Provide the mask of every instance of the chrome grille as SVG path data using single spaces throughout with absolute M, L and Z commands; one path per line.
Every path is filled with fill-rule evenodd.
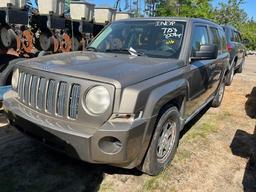
M 37 106 L 39 109 L 43 109 L 44 105 L 44 97 L 46 89 L 46 79 L 44 78 L 40 78 L 39 81 L 39 83 L 37 95 Z
M 31 75 L 27 74 L 26 73 L 26 77 L 24 83 L 24 100 L 25 102 L 29 102 L 29 98 L 30 96 L 29 92 L 31 80 Z
M 31 106 L 35 107 L 36 105 L 36 95 L 37 91 L 38 81 L 39 78 L 37 76 L 33 76 L 32 79 L 31 85 L 30 96 L 30 102 Z
M 69 105 L 69 117 L 74 118 L 74 120 L 77 116 L 78 112 L 79 99 L 80 93 L 80 85 L 74 84 L 72 87 L 70 96 Z
M 54 80 L 50 80 L 48 86 L 47 96 L 46 103 L 46 110 L 51 113 L 55 112 L 54 111 L 54 100 L 55 96 L 56 84 Z
M 23 72 L 21 72 L 19 80 L 18 91 L 19 98 L 21 102 L 29 106 L 38 110 L 42 111 L 63 117 L 69 117 L 73 119 L 78 119 L 78 113 L 80 94 L 81 87 L 79 84 L 75 84 L 62 81 L 58 81 L 53 79 L 48 79 L 44 77 L 38 76 Z
M 67 83 L 64 82 L 60 82 L 59 88 L 57 96 L 57 106 L 56 113 L 61 116 L 63 116 L 65 112 L 65 104 L 67 101 L 66 93 L 67 91 Z
M 20 76 L 19 84 L 18 88 L 18 92 L 21 99 L 23 100 L 24 96 L 24 85 L 25 77 L 25 73 L 21 73 Z

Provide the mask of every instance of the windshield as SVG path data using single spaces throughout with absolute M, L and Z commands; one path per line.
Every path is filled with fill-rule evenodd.
M 185 26 L 186 23 L 184 22 L 169 20 L 166 21 L 162 20 L 157 21 L 124 21 L 116 22 L 107 27 L 92 43 L 89 47 L 89 49 L 100 52 L 112 52 L 125 53 L 135 55 L 144 55 L 149 57 L 170 58 L 178 58 L 180 54 L 181 49 L 184 36 Z

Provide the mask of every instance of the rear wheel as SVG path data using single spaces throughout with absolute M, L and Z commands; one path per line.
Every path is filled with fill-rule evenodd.
M 243 71 L 244 66 L 245 62 L 245 56 L 243 56 L 243 58 L 242 62 L 239 67 L 236 71 L 238 73 L 242 73 Z
M 225 88 L 225 84 L 226 83 L 222 82 L 219 87 L 217 92 L 213 100 L 211 105 L 216 108 L 220 106 L 222 102 L 224 96 Z
M 157 175 L 162 171 L 163 171 L 166 166 L 168 166 L 174 157 L 178 144 L 181 126 L 180 119 L 180 114 L 177 108 L 175 107 L 171 107 L 160 115 L 160 117 L 157 123 L 155 131 L 150 145 L 144 161 L 141 166 L 140 170 L 150 175 Z
M 237 68 L 237 73 L 242 73 L 243 72 L 244 62 L 244 60 L 240 65 L 238 69 Z
M 234 77 L 235 72 L 234 65 L 233 65 L 230 70 L 226 78 L 226 85 L 229 86 L 231 85 Z

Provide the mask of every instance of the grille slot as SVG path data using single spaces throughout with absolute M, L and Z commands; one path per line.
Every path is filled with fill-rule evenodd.
M 79 100 L 80 94 L 80 85 L 74 84 L 72 87 L 70 95 L 69 106 L 69 117 L 73 118 L 74 119 L 78 118 L 77 117 L 78 111 Z
M 25 73 L 21 73 L 20 76 L 19 84 L 18 89 L 19 96 L 22 101 L 24 97 L 23 95 L 24 91 L 23 92 L 24 87 L 25 75 Z
M 74 84 L 56 80 L 54 79 L 48 79 L 44 77 L 33 75 L 25 72 L 21 72 L 19 78 L 18 90 L 19 100 L 23 103 L 30 106 L 32 108 L 38 109 L 42 111 L 46 111 L 49 113 L 63 117 L 67 116 L 73 119 L 77 119 L 78 113 L 80 95 L 81 87 L 79 84 Z M 70 94 L 69 92 L 70 89 Z
M 39 81 L 39 83 L 37 95 L 37 106 L 39 109 L 43 109 L 44 105 L 44 99 L 46 88 L 46 79 L 44 78 L 40 78 Z
M 30 90 L 31 76 L 30 74 L 26 74 L 26 76 L 24 84 L 24 100 L 27 104 L 29 102 L 30 98 Z
M 66 94 L 68 85 L 67 87 L 67 83 L 63 82 L 60 82 L 58 91 L 57 100 L 57 106 L 56 113 L 61 116 L 64 116 L 65 112 L 65 105 L 67 101 Z
M 31 106 L 35 107 L 36 105 L 36 97 L 38 82 L 38 78 L 37 76 L 33 76 L 32 79 L 31 85 L 30 98 L 30 102 Z
M 46 110 L 51 113 L 55 112 L 54 111 L 54 102 L 55 96 L 56 84 L 54 80 L 50 80 L 48 86 L 47 94 L 46 105 Z

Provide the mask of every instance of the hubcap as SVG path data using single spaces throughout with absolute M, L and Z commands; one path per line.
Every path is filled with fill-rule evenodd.
M 174 145 L 176 134 L 176 123 L 171 120 L 168 120 L 163 126 L 162 131 L 160 135 L 158 140 L 157 151 L 157 160 L 161 163 L 165 162 L 166 160 L 169 156 L 172 151 Z
M 232 82 L 234 75 L 234 67 L 232 67 L 231 72 L 231 77 L 230 78 Z
M 218 101 L 220 102 L 221 101 L 224 94 L 224 89 L 225 85 L 223 84 L 222 84 L 219 90 L 218 95 Z

